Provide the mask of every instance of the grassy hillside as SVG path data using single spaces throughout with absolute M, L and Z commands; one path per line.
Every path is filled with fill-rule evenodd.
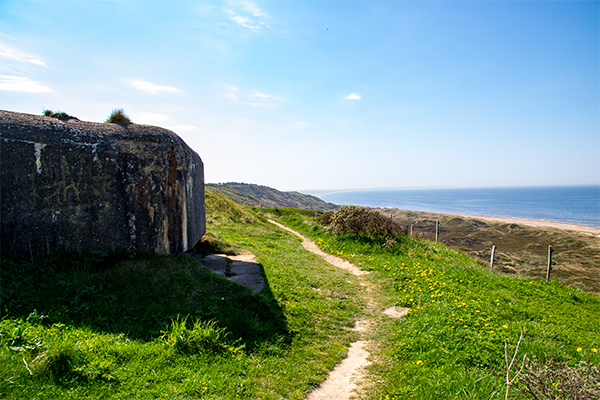
M 390 305 L 411 308 L 409 314 L 400 321 L 374 315 L 375 362 L 370 368 L 372 384 L 366 397 L 372 399 L 504 399 L 506 392 L 505 378 L 507 371 L 514 377 L 523 364 L 523 357 L 527 355 L 524 370 L 509 393 L 510 399 L 523 398 L 556 399 L 560 398 L 600 398 L 600 299 L 595 295 L 567 287 L 557 280 L 535 280 L 499 274 L 461 253 L 439 244 L 405 236 L 394 239 L 355 235 L 330 235 L 313 219 L 302 216 L 286 215 L 279 220 L 314 239 L 324 251 L 343 257 L 371 273 L 367 277 L 378 293 L 376 299 L 382 309 Z M 524 394 L 517 389 L 547 390 L 546 397 Z M 505 345 L 510 358 L 517 351 L 516 364 L 510 369 L 505 362 Z M 516 350 L 521 334 L 523 339 Z M 584 390 L 587 397 L 578 392 Z
M 536 280 L 546 276 L 548 245 L 553 245 L 553 264 L 552 275 L 568 285 L 598 294 L 600 294 L 600 239 L 596 234 L 551 228 L 533 227 L 523 225 L 484 221 L 471 218 L 463 218 L 452 215 L 391 209 L 373 209 L 392 217 L 396 221 L 409 226 L 413 225 L 414 234 L 428 240 L 435 240 L 435 221 L 440 220 L 439 241 L 448 246 L 462 251 L 482 263 L 489 264 L 492 246 L 496 245 L 495 268 L 504 273 L 522 275 Z
M 206 184 L 207 188 L 223 195 L 229 199 L 241 204 L 250 206 L 274 208 L 287 207 L 323 211 L 334 211 L 340 208 L 337 205 L 325 202 L 317 197 L 296 192 L 282 192 L 272 188 L 260 185 L 240 183 L 225 183 L 221 184 Z
M 267 222 L 261 213 L 235 203 L 208 189 L 206 195 L 208 234 L 199 248 L 234 253 L 253 252 L 263 269 L 267 286 L 257 295 L 210 272 L 188 255 L 168 256 L 90 253 L 74 256 L 59 254 L 28 259 L 2 259 L 1 281 L 2 317 L 0 324 L 0 399 L 110 399 L 114 398 L 303 399 L 346 354 L 348 345 L 359 336 L 351 329 L 356 319 L 366 319 L 372 328 L 367 332 L 373 364 L 368 369 L 370 383 L 363 391 L 366 399 L 505 399 L 504 345 L 512 356 L 523 333 L 513 377 L 527 353 L 529 361 L 516 384 L 525 391 L 528 378 L 546 383 L 557 395 L 563 388 L 556 379 L 566 376 L 577 381 L 569 390 L 599 390 L 600 302 L 598 296 L 564 286 L 559 281 L 538 281 L 497 274 L 461 253 L 443 245 L 404 236 L 382 238 L 359 235 L 329 235 L 308 211 L 288 209 L 271 210 L 271 216 L 313 238 L 324 251 L 343 257 L 368 272 L 366 282 L 332 266 L 302 248 L 299 239 Z M 401 321 L 386 317 L 380 311 L 394 305 L 412 309 Z M 511 399 L 531 398 L 514 387 L 508 392 Z

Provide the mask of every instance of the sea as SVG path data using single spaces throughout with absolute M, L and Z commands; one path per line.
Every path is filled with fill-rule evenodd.
M 440 213 L 519 218 L 570 223 L 600 227 L 600 185 L 588 186 L 526 187 L 439 189 L 381 189 L 334 191 L 315 195 L 325 201 L 341 205 L 355 205 L 369 207 L 396 208 L 403 210 L 433 212 Z

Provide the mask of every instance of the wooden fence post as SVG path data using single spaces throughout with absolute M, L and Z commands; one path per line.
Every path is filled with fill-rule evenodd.
M 436 220 L 436 227 L 435 240 L 437 244 L 438 241 L 439 225 L 439 220 Z
M 413 234 L 413 224 L 411 224 L 410 227 L 410 235 L 412 238 Z
M 550 275 L 552 267 L 552 256 L 553 250 L 551 245 L 549 245 L 548 252 L 548 261 L 546 279 L 548 280 L 550 279 Z
M 491 256 L 490 261 L 490 269 L 493 270 L 495 255 L 496 248 L 495 244 L 492 248 Z

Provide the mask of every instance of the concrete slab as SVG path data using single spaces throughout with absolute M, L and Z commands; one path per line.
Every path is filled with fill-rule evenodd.
M 255 293 L 259 292 L 266 286 L 260 265 L 256 263 L 254 255 L 250 254 L 235 256 L 229 256 L 221 254 L 208 255 L 204 256 L 196 254 L 191 254 L 197 259 L 206 267 L 212 271 L 234 282 L 247 287 Z
M 224 277 L 226 272 L 227 266 L 228 258 L 225 254 L 220 254 L 206 255 L 204 256 L 197 254 L 192 255 L 201 262 L 205 267 L 218 274 Z
M 249 262 L 233 261 L 231 264 L 231 270 L 230 268 L 231 273 L 236 275 L 249 274 L 256 274 L 261 275 L 261 268 L 257 263 L 253 262 Z

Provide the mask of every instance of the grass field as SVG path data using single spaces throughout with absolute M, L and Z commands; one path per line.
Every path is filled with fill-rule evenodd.
M 549 386 L 565 371 L 579 379 L 578 386 L 599 385 L 600 299 L 595 295 L 567 287 L 555 280 L 548 282 L 496 274 L 462 253 L 431 242 L 403 236 L 392 240 L 360 236 L 329 235 L 315 222 L 314 213 L 289 209 L 265 210 L 266 215 L 238 205 L 213 192 L 207 191 L 207 232 L 202 248 L 232 253 L 253 252 L 264 271 L 267 287 L 257 295 L 208 271 L 188 255 L 169 256 L 89 253 L 76 256 L 58 254 L 30 259 L 4 258 L 1 273 L 2 319 L 0 323 L 0 398 L 21 399 L 171 398 L 176 399 L 303 399 L 346 354 L 348 345 L 358 337 L 351 329 L 356 319 L 370 320 L 372 329 L 368 334 L 374 363 L 368 369 L 370 383 L 364 390 L 365 399 L 501 399 L 506 393 L 504 343 L 512 353 L 523 333 L 518 360 L 526 353 L 533 360 L 522 376 L 530 376 L 538 365 L 554 371 Z M 265 221 L 268 215 L 314 239 L 323 250 L 347 259 L 367 271 L 368 297 L 358 278 L 334 267 L 303 249 L 298 238 Z M 412 309 L 401 321 L 389 318 L 378 312 L 391 305 Z M 513 387 L 509 398 L 529 398 Z

